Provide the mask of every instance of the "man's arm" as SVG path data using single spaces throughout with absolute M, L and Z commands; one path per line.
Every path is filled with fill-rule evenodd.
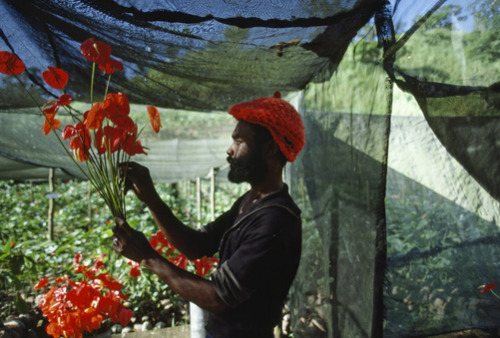
M 111 248 L 118 253 L 141 264 L 159 276 L 161 280 L 168 284 L 171 289 L 185 299 L 196 304 L 206 310 L 215 313 L 220 313 L 226 310 L 228 306 L 220 297 L 215 289 L 214 285 L 208 280 L 179 268 L 157 253 L 150 245 L 143 233 L 133 229 L 122 219 L 118 218 L 115 219 L 117 226 L 113 226 L 113 244 Z
M 155 188 L 151 177 L 148 168 L 131 161 L 130 163 L 121 165 L 122 174 L 125 178 L 125 191 L 132 189 L 140 200 L 146 204 L 160 229 L 171 243 L 189 259 L 192 260 L 205 256 L 206 251 L 204 238 L 202 233 L 183 224 L 173 213 L 166 203 L 162 201 Z

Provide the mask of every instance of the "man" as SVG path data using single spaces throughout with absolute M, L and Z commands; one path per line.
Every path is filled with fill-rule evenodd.
M 129 163 L 126 175 L 126 189 L 133 189 L 138 198 L 146 204 L 160 229 L 171 243 L 191 260 L 219 253 L 220 264 L 209 280 L 199 277 L 177 267 L 161 256 L 151 247 L 143 234 L 129 227 L 123 219 L 116 219 L 112 249 L 152 270 L 175 292 L 187 300 L 210 312 L 207 328 L 208 337 L 264 338 L 273 337 L 273 328 L 279 323 L 283 304 L 298 267 L 301 249 L 301 228 L 300 211 L 291 198 L 282 177 L 286 160 L 293 162 L 305 143 L 304 127 L 300 116 L 290 104 L 282 100 L 278 91 L 273 97 L 259 99 L 234 105 L 229 111 L 238 121 L 232 136 L 233 142 L 227 151 L 230 170 L 228 177 L 233 183 L 249 182 L 251 189 L 237 200 L 231 208 L 201 230 L 195 230 L 183 224 L 160 198 L 155 189 L 148 169 L 135 163 Z

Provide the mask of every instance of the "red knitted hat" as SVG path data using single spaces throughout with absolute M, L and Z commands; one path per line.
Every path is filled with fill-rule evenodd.
M 229 113 L 239 121 L 241 120 L 266 127 L 268 129 L 288 161 L 293 162 L 305 144 L 305 129 L 301 117 L 291 104 L 281 99 L 281 93 L 276 91 L 272 97 L 260 98 L 249 102 L 245 102 L 234 105 L 229 109 Z

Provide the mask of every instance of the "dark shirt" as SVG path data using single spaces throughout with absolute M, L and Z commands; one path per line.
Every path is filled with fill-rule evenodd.
M 288 192 L 286 184 L 283 189 L 259 200 L 250 206 L 242 214 L 238 214 L 244 195 L 237 200 L 230 210 L 205 227 L 209 247 L 212 255 L 219 250 L 219 266 L 212 276 L 212 281 L 219 296 L 231 307 L 221 315 L 211 314 L 207 326 L 207 331 L 216 338 L 236 337 L 241 338 L 247 337 L 258 338 L 273 337 L 273 328 L 280 322 L 283 304 L 298 267 L 301 251 L 301 227 L 300 210 L 293 201 Z

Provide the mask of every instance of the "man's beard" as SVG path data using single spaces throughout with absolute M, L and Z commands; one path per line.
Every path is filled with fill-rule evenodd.
M 238 159 L 228 157 L 227 160 L 230 164 L 230 170 L 228 176 L 229 181 L 234 183 L 238 183 L 247 182 L 251 184 L 258 184 L 265 176 L 267 171 L 267 167 L 265 162 L 259 157 L 257 152 L 253 152 L 245 157 Z

